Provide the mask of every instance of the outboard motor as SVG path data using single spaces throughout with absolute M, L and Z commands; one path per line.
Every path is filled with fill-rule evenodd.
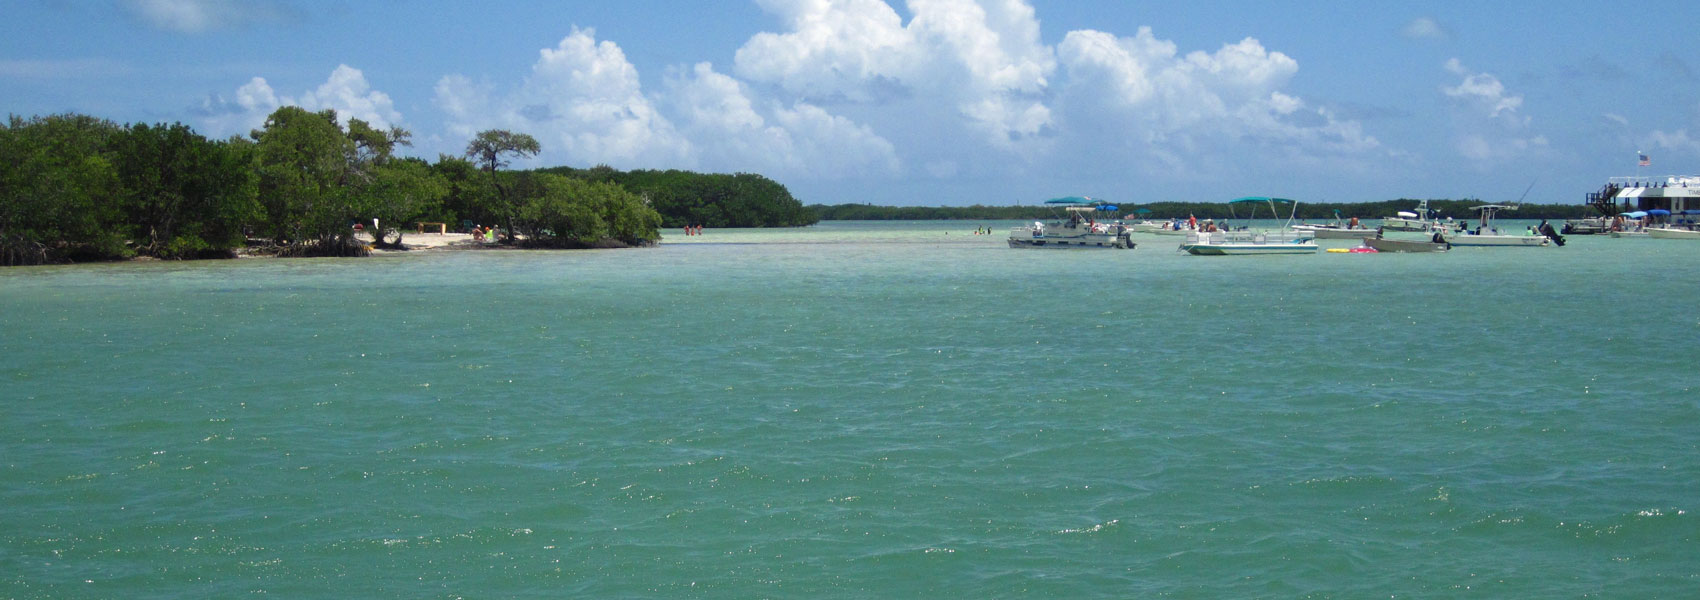
M 1565 238 L 1557 233 L 1550 224 L 1543 221 L 1539 228 L 1539 233 L 1551 240 L 1558 246 L 1562 247 L 1565 243 Z

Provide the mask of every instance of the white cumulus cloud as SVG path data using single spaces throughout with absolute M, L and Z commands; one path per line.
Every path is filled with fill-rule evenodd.
M 1089 136 L 1103 130 L 1101 144 L 1120 143 L 1132 153 L 1153 160 L 1145 166 L 1150 170 L 1208 169 L 1210 161 L 1194 157 L 1249 150 L 1267 157 L 1305 161 L 1378 149 L 1381 145 L 1354 121 L 1340 119 L 1326 107 L 1312 107 L 1300 97 L 1280 91 L 1298 71 L 1298 61 L 1280 52 L 1269 51 L 1253 37 L 1223 46 L 1214 52 L 1194 51 L 1181 55 L 1175 42 L 1158 39 L 1149 27 L 1141 27 L 1134 36 L 1125 38 L 1101 31 L 1083 30 L 1068 32 L 1056 52 L 1067 78 L 1066 114 L 1071 134 Z
M 295 97 L 280 96 L 263 77 L 255 77 L 235 91 L 233 97 L 228 99 L 221 95 L 207 98 L 199 108 L 204 129 L 212 136 L 242 135 L 263 126 L 267 116 L 281 106 L 291 105 L 314 111 L 333 109 L 337 112 L 339 123 L 345 126 L 349 119 L 360 119 L 380 128 L 402 125 L 403 119 L 388 94 L 371 88 L 362 71 L 344 64 L 335 68 L 324 83 Z
M 505 94 L 456 74 L 441 79 L 436 88 L 436 104 L 447 113 L 451 133 L 467 138 L 484 129 L 506 129 L 535 136 L 544 148 L 539 163 L 580 165 L 608 164 L 620 168 L 676 168 L 742 171 L 832 179 L 854 175 L 887 175 L 900 170 L 893 145 L 867 127 L 802 99 L 786 102 L 754 96 L 741 80 L 715 71 L 709 62 L 668 72 L 658 93 L 643 90 L 638 72 L 614 41 L 596 41 L 593 30 L 576 28 L 555 47 L 542 49 L 525 82 Z
M 1456 148 L 1460 155 L 1482 168 L 1529 153 L 1545 151 L 1549 144 L 1545 137 L 1531 131 L 1531 118 L 1521 113 L 1524 97 L 1511 93 L 1497 77 L 1489 73 L 1471 71 L 1455 57 L 1443 64 L 1447 71 L 1462 78 L 1456 86 L 1441 86 L 1441 92 L 1455 103 L 1454 120 L 1458 130 Z
M 549 162 L 556 164 L 608 164 L 619 167 L 646 166 L 658 164 L 690 166 L 691 146 L 643 93 L 636 68 L 628 61 L 619 46 L 610 41 L 596 41 L 593 30 L 575 28 L 554 47 L 542 49 L 528 76 L 518 87 L 504 94 L 459 75 L 444 76 L 435 87 L 437 105 L 447 113 L 450 131 L 469 138 L 474 132 L 490 129 L 504 129 L 537 137 Z
M 712 170 L 758 172 L 781 176 L 801 176 L 834 179 L 851 176 L 884 176 L 899 172 L 899 163 L 892 144 L 865 126 L 800 100 L 788 106 L 771 101 L 753 101 L 743 84 L 732 77 L 714 71 L 709 63 L 698 63 L 688 72 L 668 76 L 665 103 L 697 150 L 702 167 Z
M 751 81 L 771 84 L 801 100 L 818 103 L 861 103 L 884 104 L 913 97 L 943 102 L 954 109 L 953 122 L 999 148 L 1013 148 L 1042 134 L 1051 123 L 1050 110 L 1042 101 L 1056 63 L 1051 48 L 1040 42 L 1038 22 L 1031 6 L 1021 0 L 910 0 L 908 8 L 913 17 L 906 25 L 891 6 L 879 0 L 816 1 L 792 3 L 764 2 L 764 6 L 785 20 L 787 32 L 763 32 L 752 37 L 736 52 L 734 73 Z

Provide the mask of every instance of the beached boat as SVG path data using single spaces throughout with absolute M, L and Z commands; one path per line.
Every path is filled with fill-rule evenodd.
M 1406 211 L 1398 211 L 1395 216 L 1383 219 L 1382 228 L 1389 231 L 1429 231 L 1435 228 L 1439 224 L 1436 218 L 1437 211 L 1428 208 L 1428 200 L 1424 199 L 1419 202 L 1416 212 Z
M 1100 215 L 1110 217 L 1117 210 L 1116 206 L 1082 197 L 1070 197 L 1050 200 L 1046 203 L 1061 211 L 1058 218 L 1051 223 L 1035 222 L 1030 226 L 1015 227 L 1009 232 L 1008 245 L 1013 248 L 1093 249 L 1115 248 L 1132 249 L 1137 245 L 1129 238 L 1130 230 L 1125 225 L 1109 221 L 1100 222 L 1096 219 Z
M 1314 254 L 1319 251 L 1313 237 L 1306 233 L 1284 227 L 1275 231 L 1205 231 L 1188 233 L 1185 243 L 1180 245 L 1179 249 L 1194 255 L 1249 255 L 1272 254 Z M 1255 207 L 1262 204 L 1268 204 L 1278 219 L 1277 205 L 1289 204 L 1296 213 L 1297 202 L 1293 200 L 1265 197 L 1244 197 L 1229 201 L 1230 211 L 1235 205 L 1251 207 L 1252 215 L 1248 219 L 1255 218 Z M 1293 216 L 1291 211 L 1287 220 L 1289 225 Z
M 1525 233 L 1517 234 L 1501 233 L 1495 221 L 1497 213 L 1502 210 L 1515 210 L 1516 206 L 1502 205 L 1483 205 L 1472 208 L 1480 212 L 1479 228 L 1472 232 L 1467 230 L 1460 233 L 1443 233 L 1443 240 L 1456 247 L 1474 246 L 1489 247 L 1530 247 L 1547 246 L 1551 241 L 1548 236 Z

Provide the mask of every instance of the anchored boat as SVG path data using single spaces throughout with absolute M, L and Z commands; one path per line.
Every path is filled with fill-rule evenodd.
M 1437 211 L 1428 208 L 1428 200 L 1424 199 L 1419 202 L 1416 212 L 1406 211 L 1397 211 L 1396 216 L 1383 219 L 1382 228 L 1388 231 L 1430 231 L 1440 224 L 1436 218 Z
M 1284 226 L 1276 231 L 1198 231 L 1188 232 L 1186 242 L 1180 245 L 1179 249 L 1194 255 L 1314 254 L 1319 251 L 1312 235 Z M 1292 208 L 1286 223 L 1290 226 L 1298 201 L 1280 198 L 1260 197 L 1242 197 L 1229 202 L 1230 210 L 1236 205 L 1251 207 L 1253 219 L 1257 205 L 1267 204 L 1278 219 L 1277 205 L 1285 204 Z M 1238 219 L 1237 213 L 1233 218 Z
M 1312 234 L 1315 239 L 1359 239 L 1374 237 L 1377 233 L 1376 229 L 1362 226 L 1355 217 L 1348 222 L 1342 220 L 1338 210 L 1334 210 L 1334 219 L 1331 223 L 1318 225 L 1295 225 L 1291 229 Z
M 1443 234 L 1437 232 L 1427 239 L 1388 238 L 1383 234 L 1364 239 L 1364 243 L 1369 247 L 1381 252 L 1445 252 L 1451 248 L 1451 244 L 1444 241 Z
M 1118 207 L 1104 202 L 1082 197 L 1067 197 L 1047 201 L 1059 215 L 1052 223 L 1035 222 L 1031 225 L 1013 228 L 1008 239 L 1009 247 L 1016 248 L 1093 249 L 1111 248 L 1132 249 L 1137 245 L 1130 239 L 1130 231 L 1124 224 L 1113 222 L 1113 216 Z M 1100 215 L 1111 220 L 1099 222 Z
M 1501 233 L 1495 221 L 1496 213 L 1502 210 L 1515 210 L 1516 206 L 1504 205 L 1483 205 L 1471 208 L 1480 212 L 1479 227 L 1473 232 L 1468 230 L 1455 234 L 1443 234 L 1445 241 L 1456 247 L 1473 246 L 1500 246 L 1523 247 L 1546 246 L 1550 242 L 1547 235 L 1513 234 Z

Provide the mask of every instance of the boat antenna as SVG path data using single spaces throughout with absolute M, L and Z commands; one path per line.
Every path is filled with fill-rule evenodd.
M 1517 204 L 1520 205 L 1526 197 L 1529 192 L 1538 180 L 1538 179 L 1532 181 L 1519 198 Z

